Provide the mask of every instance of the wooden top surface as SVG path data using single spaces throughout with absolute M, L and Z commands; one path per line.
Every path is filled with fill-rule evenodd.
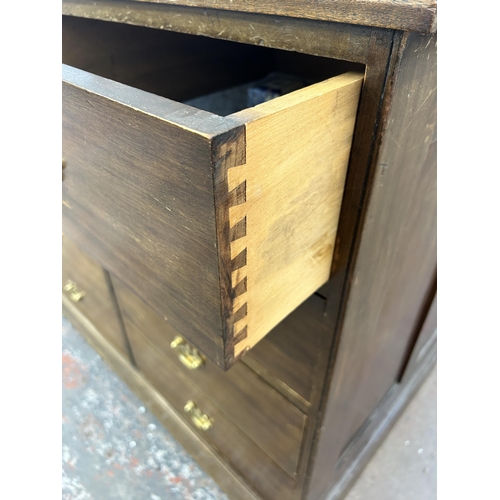
M 359 25 L 428 33 L 436 31 L 437 23 L 437 0 L 431 0 L 282 0 L 278 2 L 274 0 L 133 0 L 139 2 L 167 4 L 245 12 L 258 13 L 300 18 L 338 22 Z

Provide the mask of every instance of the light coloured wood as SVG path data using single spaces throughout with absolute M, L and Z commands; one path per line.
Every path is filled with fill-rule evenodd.
M 233 300 L 233 313 L 240 320 L 235 322 L 235 359 L 253 346 L 274 327 L 329 279 L 336 233 L 358 103 L 363 77 L 360 73 L 350 72 L 232 115 L 246 123 L 246 164 L 228 169 L 228 190 L 239 189 L 246 192 L 245 201 L 229 208 L 229 222 L 237 238 L 231 242 L 231 257 L 245 264 L 232 272 L 232 289 L 244 290 Z

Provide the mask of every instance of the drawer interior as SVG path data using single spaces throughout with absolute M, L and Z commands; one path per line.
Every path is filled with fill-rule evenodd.
M 63 16 L 62 31 L 63 63 L 115 81 L 219 115 L 226 116 L 270 99 L 350 71 L 362 71 L 362 65 L 327 58 L 216 39 L 130 25 L 75 17 Z

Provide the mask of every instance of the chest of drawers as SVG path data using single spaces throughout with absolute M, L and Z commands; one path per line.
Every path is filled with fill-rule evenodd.
M 436 55 L 435 6 L 402 2 L 326 2 L 322 8 L 309 3 L 233 2 L 165 2 L 64 0 L 63 9 L 63 309 L 67 316 L 231 498 L 310 499 L 341 498 L 435 361 L 436 269 Z

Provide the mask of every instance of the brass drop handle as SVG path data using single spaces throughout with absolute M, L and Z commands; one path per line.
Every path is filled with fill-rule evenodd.
M 68 293 L 69 298 L 75 303 L 80 301 L 86 294 L 85 292 L 79 289 L 78 289 L 76 284 L 70 280 L 68 280 L 68 281 L 64 287 L 63 290 Z
M 192 347 L 181 337 L 177 336 L 170 344 L 171 348 L 177 352 L 179 360 L 190 370 L 194 370 L 199 368 L 203 365 L 204 361 L 197 349 Z
M 213 426 L 213 422 L 210 417 L 202 412 L 191 399 L 184 405 L 184 411 L 191 415 L 191 419 L 195 426 L 199 429 L 205 431 L 209 430 Z

